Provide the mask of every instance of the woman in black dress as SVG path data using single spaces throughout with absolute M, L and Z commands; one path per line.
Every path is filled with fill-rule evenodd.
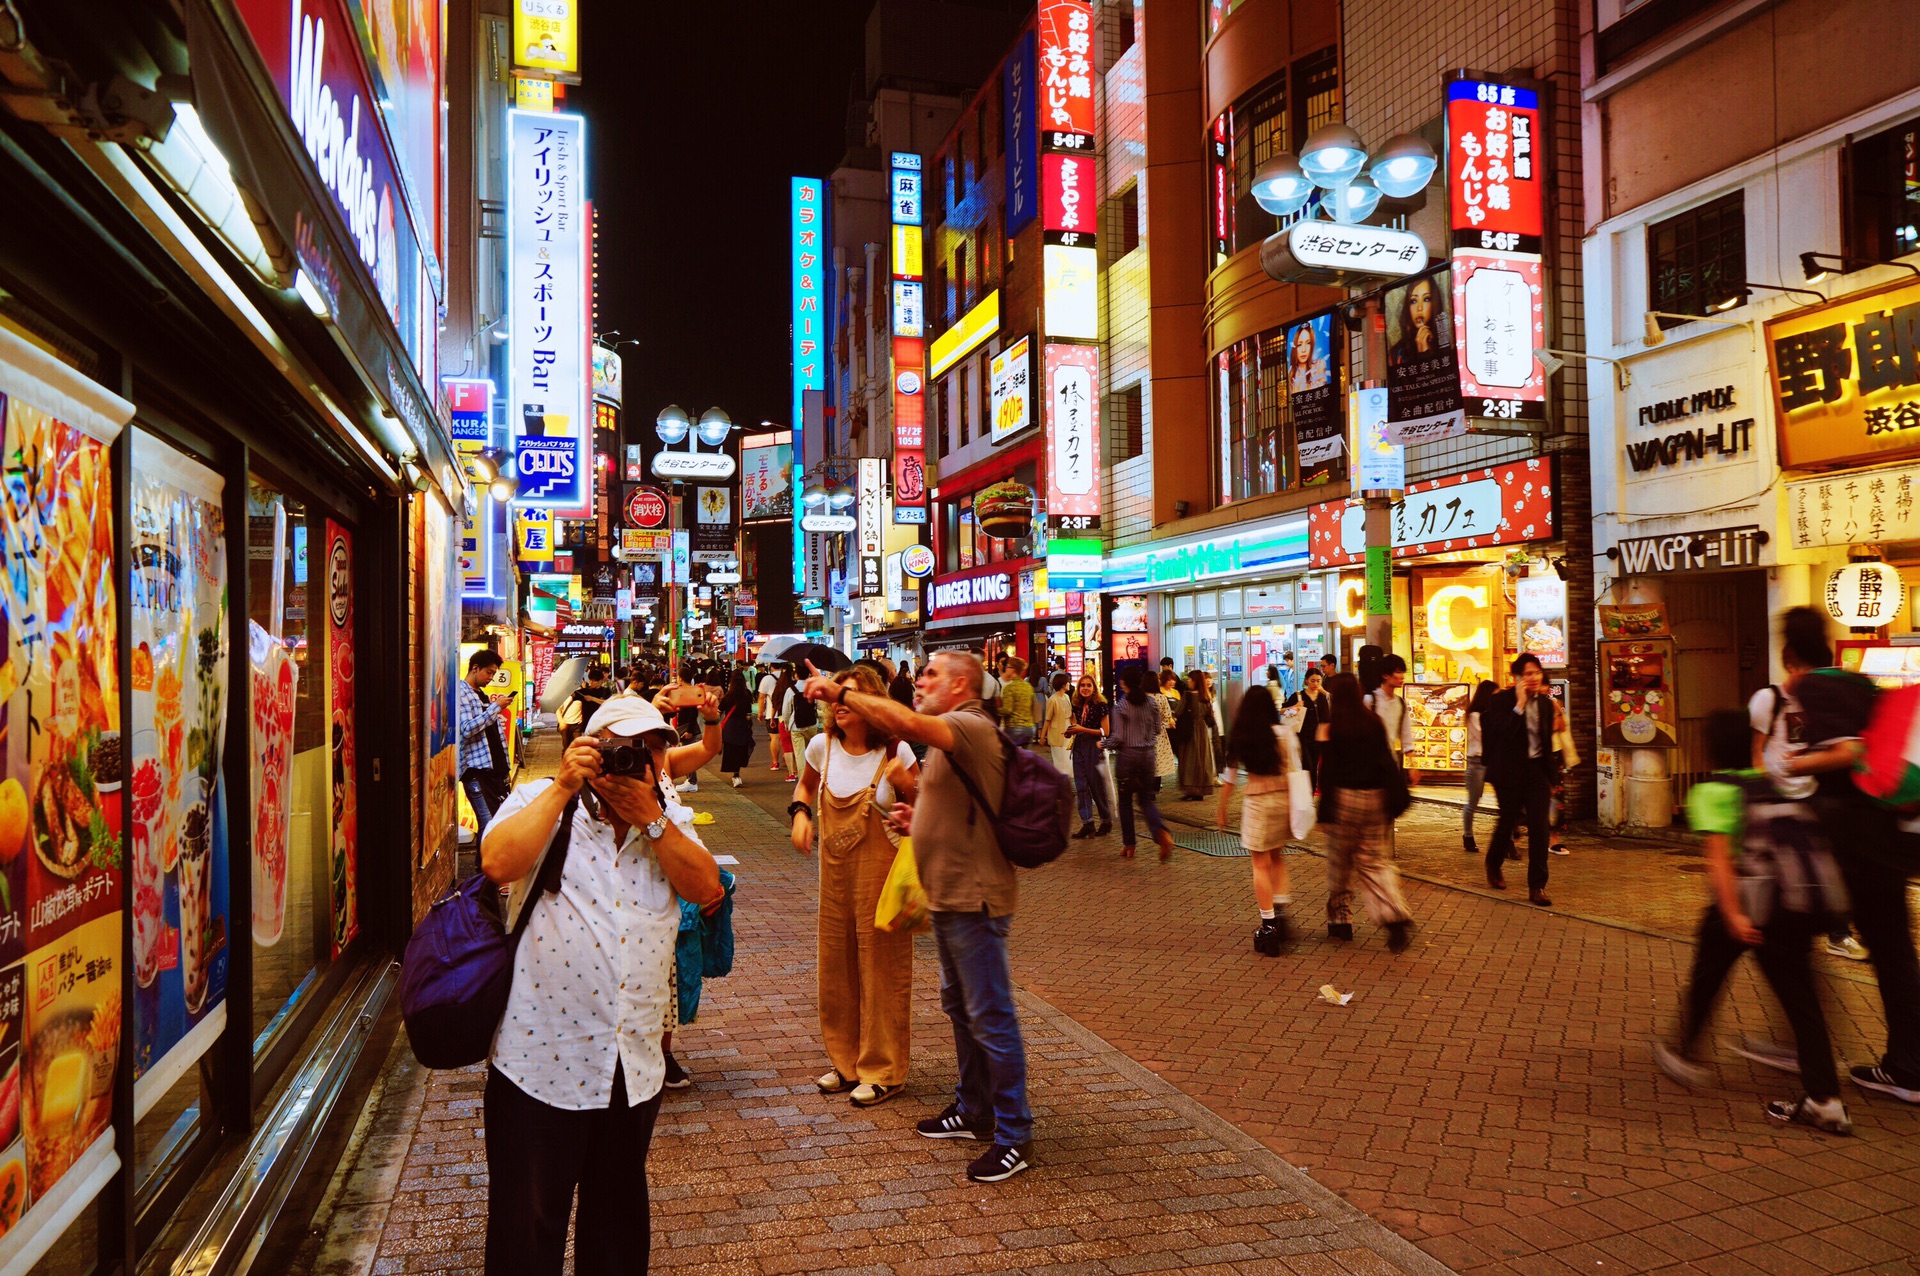
M 742 672 L 735 671 L 727 691 L 718 704 L 722 715 L 722 771 L 731 774 L 733 788 L 741 787 L 743 783 L 741 773 L 748 764 L 754 749 L 754 700 Z
M 1324 688 L 1324 676 L 1319 669 L 1310 667 L 1304 675 L 1301 690 L 1287 699 L 1284 708 L 1290 710 L 1301 708 L 1303 713 L 1297 728 L 1301 744 L 1303 767 L 1314 779 L 1314 790 L 1319 790 L 1319 766 L 1320 750 L 1317 735 L 1319 726 L 1331 721 L 1331 701 Z

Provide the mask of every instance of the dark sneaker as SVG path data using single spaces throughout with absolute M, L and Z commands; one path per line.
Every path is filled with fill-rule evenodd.
M 1851 1134 L 1851 1127 L 1843 1103 L 1837 1098 L 1817 1102 L 1808 1096 L 1792 1101 L 1774 1101 L 1766 1104 L 1766 1114 L 1769 1119 L 1782 1124 L 1804 1124 L 1831 1134 L 1846 1135 Z
M 1113 826 L 1110 821 L 1104 820 L 1099 823 L 1094 832 L 1094 836 L 1101 837 L 1107 836 L 1112 832 Z
M 694 1084 L 689 1074 L 684 1070 L 671 1053 L 667 1052 L 665 1056 L 665 1078 L 663 1083 L 665 1088 L 675 1090 L 689 1088 Z
M 993 1131 L 992 1124 L 973 1125 L 965 1120 L 956 1104 L 950 1104 L 939 1116 L 922 1120 L 917 1123 L 917 1131 L 921 1136 L 933 1139 L 964 1139 L 978 1141 L 986 1141 L 991 1138 Z
M 1406 951 L 1411 941 L 1412 924 L 1409 920 L 1389 923 L 1386 928 L 1388 933 L 1388 944 L 1390 952 L 1397 954 Z
M 1887 1094 L 1909 1104 L 1920 1104 L 1920 1084 L 1908 1084 L 1896 1079 L 1882 1067 L 1862 1065 L 1850 1068 L 1851 1076 L 1855 1084 L 1865 1089 Z
M 1340 923 L 1330 922 L 1327 927 L 1329 939 L 1340 940 L 1353 940 L 1353 929 L 1351 923 Z
M 997 1145 L 972 1162 L 967 1169 L 967 1178 L 972 1181 L 987 1183 L 1004 1181 L 1029 1168 L 1028 1154 L 1031 1145 Z
M 1265 919 L 1254 935 L 1254 950 L 1262 956 L 1275 957 L 1279 955 L 1284 935 L 1284 924 L 1277 924 L 1278 919 Z

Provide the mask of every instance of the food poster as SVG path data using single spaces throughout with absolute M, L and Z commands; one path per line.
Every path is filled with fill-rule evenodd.
M 92 418 L 89 434 L 18 398 L 0 392 L 4 491 L 0 501 L 0 753 L 0 1072 L 0 1267 L 31 1265 L 119 1167 L 109 1124 L 122 1025 L 121 929 L 124 804 L 110 453 L 102 438 L 115 432 L 82 402 L 75 408 Z M 15 367 L 0 361 L 1 385 L 16 385 Z
M 461 582 L 454 551 L 451 517 L 435 498 L 424 495 L 414 498 L 415 546 L 420 559 L 416 576 L 422 591 L 420 648 L 424 673 L 422 716 L 427 725 L 426 782 L 421 791 L 422 839 L 419 855 L 423 864 L 457 839 L 458 814 L 457 735 L 459 660 Z
M 358 934 L 357 895 L 357 799 L 354 668 L 355 659 L 352 572 L 352 537 L 350 531 L 328 518 L 325 525 L 326 553 L 326 686 L 330 749 L 331 801 L 329 819 L 329 885 L 332 926 L 331 956 L 336 959 Z
M 1405 764 L 1412 769 L 1439 772 L 1464 772 L 1466 765 L 1467 709 L 1474 687 L 1467 683 L 1435 684 L 1406 683 L 1401 690 L 1412 718 L 1413 743 L 1405 755 Z
M 144 432 L 135 433 L 130 481 L 132 567 L 129 583 L 133 742 L 128 797 L 131 817 L 136 1115 L 143 1115 L 217 1038 L 222 1028 L 229 956 L 227 831 L 221 764 L 226 722 L 228 653 L 227 568 L 221 477 Z
M 1601 684 L 1601 742 L 1604 747 L 1678 747 L 1672 682 L 1673 642 L 1659 641 L 1606 641 L 1599 643 Z
M 284 934 L 293 807 L 294 727 L 299 668 L 289 648 L 257 623 L 249 623 L 249 658 L 252 716 L 250 728 L 253 817 L 253 843 L 251 932 L 254 943 L 263 948 L 274 947 Z

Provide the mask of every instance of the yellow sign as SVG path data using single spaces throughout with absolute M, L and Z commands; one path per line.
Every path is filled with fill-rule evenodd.
M 554 81 L 547 79 L 515 74 L 514 78 L 515 100 L 514 105 L 518 109 L 552 113 L 554 109 Z
M 1451 584 L 1438 589 L 1427 599 L 1428 635 L 1437 646 L 1450 651 L 1475 651 L 1488 647 L 1489 631 L 1484 623 L 1464 636 L 1453 626 L 1453 610 L 1456 603 L 1466 602 L 1479 615 L 1476 619 L 1484 618 L 1488 610 L 1488 590 L 1482 585 Z
M 621 529 L 621 547 L 624 554 L 670 553 L 672 549 L 672 531 L 649 531 L 637 529 Z
M 1920 282 L 1912 282 L 1858 295 L 1767 323 L 1769 359 L 1777 408 L 1780 463 L 1783 469 L 1835 467 L 1920 454 Z
M 516 558 L 522 562 L 539 563 L 550 563 L 554 558 L 553 536 L 554 526 L 551 511 L 519 509 L 515 511 L 515 530 Z
M 892 228 L 892 274 L 918 279 L 923 273 L 922 228 L 916 225 L 895 224 Z
M 1366 579 L 1362 576 L 1346 576 L 1339 580 L 1336 592 L 1336 619 L 1341 627 L 1347 629 L 1357 629 L 1363 626 L 1366 620 Z
M 999 294 L 997 290 L 989 294 L 955 324 L 933 342 L 929 354 L 929 377 L 937 377 L 996 332 L 999 327 Z
M 551 78 L 578 83 L 578 0 L 514 0 L 512 64 L 518 69 L 543 73 Z

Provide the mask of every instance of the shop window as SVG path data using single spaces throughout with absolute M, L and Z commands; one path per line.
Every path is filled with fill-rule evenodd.
M 957 433 L 956 448 L 966 446 L 970 439 L 972 423 L 971 417 L 972 391 L 975 363 L 970 358 L 960 366 L 958 381 Z
M 1235 104 L 1230 114 L 1234 196 L 1231 254 L 1261 242 L 1279 228 L 1279 219 L 1262 209 L 1251 194 L 1253 174 L 1276 153 L 1289 149 L 1287 75 L 1283 70 Z
M 1738 295 L 1746 280 L 1743 190 L 1690 209 L 1647 227 L 1649 309 L 1666 315 L 1705 316 Z M 1661 318 L 1656 321 L 1665 329 L 1686 322 L 1686 318 Z
M 1111 246 L 1109 261 L 1118 261 L 1140 246 L 1139 184 L 1137 180 L 1109 202 L 1109 224 L 1102 233 Z
M 1331 46 L 1295 63 L 1293 68 L 1294 98 L 1294 138 L 1291 149 L 1298 151 L 1307 137 L 1320 128 L 1344 118 L 1340 93 L 1338 48 Z
M 1213 364 L 1212 400 L 1220 459 L 1221 497 L 1224 504 L 1293 489 L 1299 480 L 1286 393 L 1286 330 L 1282 326 L 1242 341 L 1217 354 Z
M 1848 211 L 1847 237 L 1843 250 L 1848 260 L 1866 263 L 1891 260 L 1920 250 L 1920 119 L 1912 119 L 1871 137 L 1851 142 L 1847 153 L 1845 206 Z
M 1143 383 L 1136 382 L 1109 397 L 1109 417 L 1111 424 L 1111 457 L 1116 462 L 1135 458 L 1144 454 L 1144 424 Z

